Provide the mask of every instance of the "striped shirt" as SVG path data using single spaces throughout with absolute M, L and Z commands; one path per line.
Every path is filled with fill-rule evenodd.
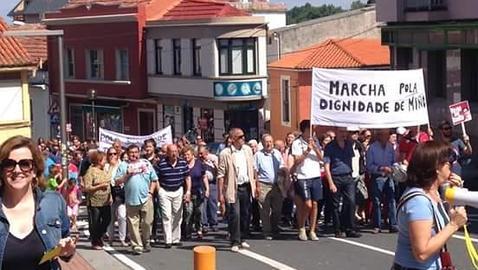
M 182 187 L 186 178 L 186 177 L 190 175 L 190 171 L 187 163 L 184 159 L 178 158 L 178 159 L 174 168 L 167 158 L 163 158 L 155 165 L 155 169 L 159 179 L 159 183 L 161 187 L 167 191 L 175 191 Z

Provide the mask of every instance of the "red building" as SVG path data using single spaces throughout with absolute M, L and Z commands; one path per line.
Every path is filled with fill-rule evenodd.
M 145 22 L 150 14 L 161 14 L 165 12 L 162 8 L 169 6 L 171 0 L 99 0 L 95 1 L 71 0 L 57 12 L 47 14 L 44 21 L 50 30 L 62 29 L 64 33 L 64 73 L 68 115 L 67 122 L 72 123 L 72 134 L 78 135 L 84 139 L 96 137 L 95 127 L 100 127 L 124 133 L 144 135 L 154 132 L 157 127 L 156 115 L 157 111 L 156 105 L 157 101 L 148 97 L 145 57 L 145 47 L 143 35 Z M 54 98 L 58 98 L 59 85 L 58 58 L 57 41 L 52 39 L 48 43 L 49 74 L 51 91 Z

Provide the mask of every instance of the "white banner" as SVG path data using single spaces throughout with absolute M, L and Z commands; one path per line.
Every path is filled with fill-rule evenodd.
M 171 125 L 152 134 L 144 136 L 136 136 L 128 135 L 108 130 L 107 129 L 99 128 L 99 146 L 100 150 L 104 151 L 111 147 L 115 139 L 119 139 L 122 143 L 122 147 L 126 147 L 131 144 L 135 144 L 142 148 L 144 140 L 152 138 L 156 141 L 158 148 L 165 144 L 172 144 L 173 140 L 172 136 Z
M 373 128 L 390 128 L 415 126 L 429 123 L 427 108 L 427 103 L 422 69 L 383 71 L 327 69 L 314 68 L 312 76 L 311 111 L 311 124 L 318 125 L 344 127 Z

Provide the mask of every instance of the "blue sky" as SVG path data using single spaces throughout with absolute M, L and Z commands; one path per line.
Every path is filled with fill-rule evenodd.
M 304 0 L 270 0 L 273 2 L 282 2 L 286 3 L 288 8 L 291 8 L 295 6 L 299 6 L 304 4 L 307 2 L 311 3 L 313 5 L 331 4 L 343 6 L 341 7 L 345 8 L 349 8 L 351 3 L 354 1 L 352 0 L 308 0 L 310 1 Z M 0 16 L 7 18 L 7 13 L 20 1 L 18 0 L 0 0 Z M 6 20 L 10 22 L 10 19 L 9 18 Z M 366 0 L 362 0 L 363 3 Z

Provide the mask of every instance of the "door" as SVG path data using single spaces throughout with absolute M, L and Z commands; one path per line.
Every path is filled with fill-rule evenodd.
M 152 110 L 140 110 L 138 111 L 139 125 L 139 135 L 148 135 L 153 133 L 156 131 L 155 124 L 155 112 L 152 108 Z

